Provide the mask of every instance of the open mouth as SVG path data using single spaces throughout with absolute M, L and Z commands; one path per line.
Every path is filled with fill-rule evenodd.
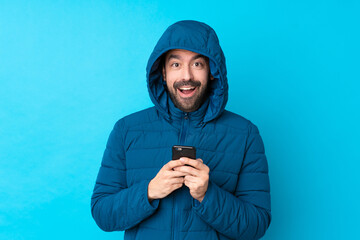
M 184 86 L 179 88 L 178 89 L 180 96 L 185 98 L 190 97 L 194 94 L 197 88 L 198 87 L 188 86 Z

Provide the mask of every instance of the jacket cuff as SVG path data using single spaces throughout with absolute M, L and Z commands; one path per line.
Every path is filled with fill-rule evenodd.
M 141 187 L 143 191 L 141 192 L 143 192 L 141 202 L 144 203 L 140 205 L 144 206 L 144 209 L 146 211 L 153 211 L 157 209 L 159 204 L 159 199 L 155 199 L 150 203 L 148 199 L 148 187 L 150 180 L 147 180 L 142 182 L 142 186 Z
M 216 191 L 214 184 L 211 183 L 211 181 L 209 181 L 208 186 L 208 188 L 202 201 L 202 202 L 197 201 L 199 200 L 193 199 L 193 209 L 195 210 L 201 214 L 203 214 L 209 204 L 209 201 L 214 198 L 213 194 L 214 195 Z

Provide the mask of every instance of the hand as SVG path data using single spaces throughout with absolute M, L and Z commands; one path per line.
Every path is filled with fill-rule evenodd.
M 192 197 L 196 199 L 200 202 L 202 202 L 208 187 L 209 178 L 209 174 L 210 170 L 208 166 L 204 164 L 202 160 L 200 159 L 196 159 L 196 160 L 184 157 L 180 158 L 180 160 L 183 164 L 191 165 L 189 166 L 179 166 L 174 168 L 174 170 L 185 173 L 186 175 L 184 178 L 184 184 L 190 189 L 190 193 Z
M 148 186 L 148 198 L 149 202 L 155 199 L 160 199 L 165 197 L 175 190 L 183 186 L 185 173 L 173 170 L 173 168 L 179 167 L 185 164 L 179 160 L 172 160 L 163 166 L 154 178 L 150 182 Z

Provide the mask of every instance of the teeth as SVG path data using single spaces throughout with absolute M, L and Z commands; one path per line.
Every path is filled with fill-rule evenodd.
M 185 88 L 180 88 L 180 90 L 192 90 L 196 88 L 194 87 L 183 87 Z

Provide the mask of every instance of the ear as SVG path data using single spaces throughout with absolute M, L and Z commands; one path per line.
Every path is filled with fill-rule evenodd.
M 210 74 L 210 80 L 214 80 L 214 76 L 213 78 L 212 74 Z
M 162 69 L 163 80 L 166 81 L 166 75 L 165 66 L 163 66 Z

